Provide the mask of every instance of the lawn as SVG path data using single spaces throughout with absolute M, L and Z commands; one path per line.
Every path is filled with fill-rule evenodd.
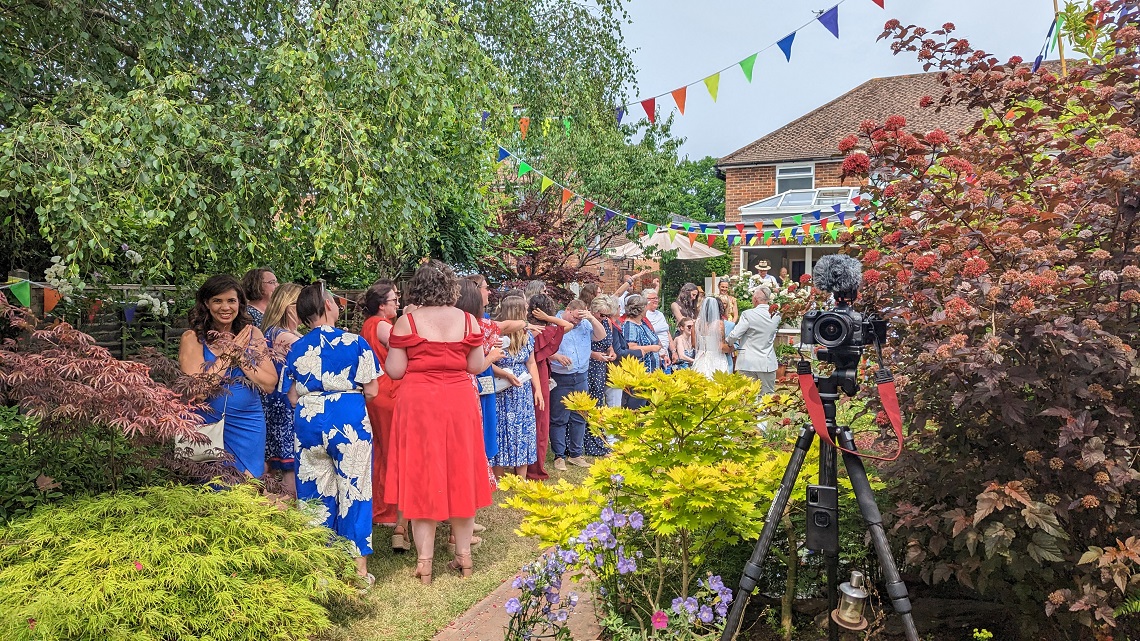
M 369 597 L 373 607 L 368 616 L 329 635 L 334 640 L 369 641 L 426 641 L 501 584 L 513 577 L 520 567 L 539 555 L 537 540 L 518 536 L 513 532 L 523 518 L 520 512 L 500 507 L 505 493 L 496 490 L 493 505 L 480 511 L 476 520 L 488 528 L 480 535 L 485 541 L 473 554 L 475 572 L 471 578 L 463 579 L 447 570 L 446 564 L 451 558 L 446 545 L 449 528 L 438 528 L 432 584 L 424 587 L 412 576 L 416 559 L 415 551 L 395 554 L 388 544 L 391 528 L 377 527 L 374 536 L 376 552 L 369 558 L 369 569 L 378 579 Z M 571 466 L 567 472 L 554 472 L 551 460 L 546 464 L 553 482 L 562 477 L 577 484 L 585 478 L 587 470 Z

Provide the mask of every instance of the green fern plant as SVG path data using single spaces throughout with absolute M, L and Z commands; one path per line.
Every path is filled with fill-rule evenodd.
M 250 486 L 239 486 L 223 492 L 201 487 L 175 486 L 80 498 L 65 504 L 37 509 L 29 516 L 0 528 L 0 638 L 15 641 L 126 639 L 142 641 L 177 639 L 307 639 L 331 627 L 331 609 L 361 610 L 351 555 L 346 543 L 335 541 L 329 529 L 310 527 L 301 512 L 276 506 Z
M 1130 615 L 1140 614 L 1140 592 L 1134 592 L 1122 603 L 1114 609 L 1114 616 L 1118 618 Z

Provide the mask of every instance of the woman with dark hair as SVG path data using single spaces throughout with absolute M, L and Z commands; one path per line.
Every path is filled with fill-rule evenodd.
M 367 557 L 372 551 L 372 428 L 366 412 L 366 401 L 377 394 L 377 380 L 381 370 L 371 349 L 361 337 L 336 327 L 341 310 L 321 280 L 301 289 L 297 303 L 297 315 L 311 330 L 292 344 L 282 379 L 282 385 L 295 407 L 297 497 L 315 524 L 324 525 L 353 544 L 357 573 L 372 585 L 376 579 L 367 571 Z
M 693 283 L 685 283 L 681 288 L 676 299 L 671 305 L 671 309 L 675 323 L 680 323 L 685 318 L 696 319 L 700 303 L 701 293 L 699 288 Z
M 272 271 L 266 268 L 255 268 L 246 272 L 241 279 L 241 288 L 247 300 L 247 311 L 255 326 L 260 328 L 271 296 L 278 285 L 278 280 Z
M 392 416 L 399 383 L 382 372 L 377 381 L 378 393 L 366 403 L 370 422 L 373 428 L 373 463 L 372 482 L 373 492 L 372 515 L 373 524 L 394 525 L 391 543 L 393 550 L 404 551 L 411 549 L 405 521 L 398 512 L 396 505 L 385 502 L 383 498 L 387 463 L 386 457 L 391 445 Z M 375 354 L 382 366 L 387 357 L 390 335 L 399 310 L 400 294 L 392 280 L 382 279 L 375 282 L 359 299 L 358 304 L 365 312 L 366 317 L 361 330 L 361 334 Z
M 281 472 L 282 482 L 288 492 L 295 497 L 295 444 L 294 411 L 285 393 L 275 391 L 262 396 L 267 428 L 266 447 L 267 468 Z M 296 302 L 302 287 L 294 283 L 285 283 L 275 289 L 271 296 L 263 320 L 266 341 L 275 361 L 279 363 L 278 376 L 283 374 L 285 358 L 292 345 L 300 336 L 298 329 L 300 323 L 296 309 Z
M 588 309 L 593 300 L 599 293 L 599 287 L 597 283 L 587 283 L 581 287 L 578 298 L 582 300 L 587 306 Z
M 538 377 L 536 390 L 542 393 L 543 403 L 535 408 L 536 432 L 536 460 L 527 467 L 526 478 L 533 480 L 545 480 L 549 477 L 544 468 L 547 448 L 549 444 L 550 416 L 550 359 L 556 355 L 566 331 L 573 329 L 573 324 L 556 316 L 555 302 L 547 294 L 536 294 L 528 303 L 528 323 L 538 331 L 530 331 L 534 341 L 534 356 Z
M 222 274 L 209 278 L 197 291 L 195 303 L 189 314 L 189 328 L 181 337 L 179 359 L 180 370 L 189 375 L 207 374 L 221 378 L 222 392 L 208 400 L 208 407 L 199 412 L 205 425 L 223 420 L 224 451 L 233 457 L 235 468 L 251 477 L 260 478 L 265 472 L 266 426 L 260 392 L 270 392 L 276 387 L 278 377 L 261 331 L 254 325 L 246 312 L 246 299 L 237 280 L 232 275 Z
M 386 370 L 393 379 L 402 380 L 393 415 L 393 446 L 388 453 L 384 501 L 397 504 L 405 517 L 411 520 L 418 559 L 414 575 L 424 584 L 431 583 L 436 529 L 439 521 L 450 520 L 456 557 L 447 567 L 469 577 L 472 572 L 471 548 L 475 512 L 491 503 L 491 485 L 488 479 L 477 396 L 469 376 L 485 370 L 481 331 L 476 318 L 455 308 L 459 288 L 455 275 L 443 264 L 433 261 L 420 267 L 408 284 L 407 298 L 418 308 L 397 320 L 390 339 Z

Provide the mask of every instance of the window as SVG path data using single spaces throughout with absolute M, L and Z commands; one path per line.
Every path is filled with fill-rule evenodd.
M 785 208 L 790 207 L 810 207 L 815 197 L 815 192 L 811 190 L 807 191 L 791 191 L 784 194 L 780 206 Z
M 786 166 L 777 168 L 776 177 L 776 193 L 782 193 L 789 190 L 800 189 L 814 189 L 814 165 L 805 165 L 803 166 Z
M 841 188 L 839 189 L 822 189 L 818 190 L 814 204 L 817 208 L 828 207 L 837 204 L 846 205 L 850 202 L 853 190 L 849 188 Z

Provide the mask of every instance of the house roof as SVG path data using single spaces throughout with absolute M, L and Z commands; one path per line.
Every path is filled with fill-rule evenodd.
M 981 115 L 976 111 L 970 112 L 961 104 L 946 105 L 937 113 L 934 108 L 919 108 L 918 103 L 923 96 L 940 97 L 945 90 L 938 78 L 939 72 L 933 72 L 872 79 L 719 160 L 718 169 L 734 166 L 812 160 L 838 159 L 844 156 L 837 149 L 838 141 L 849 134 L 858 132 L 859 123 L 868 118 L 882 123 L 890 115 L 899 114 L 907 119 L 909 129 L 922 132 L 938 128 L 954 133 L 975 123 Z

